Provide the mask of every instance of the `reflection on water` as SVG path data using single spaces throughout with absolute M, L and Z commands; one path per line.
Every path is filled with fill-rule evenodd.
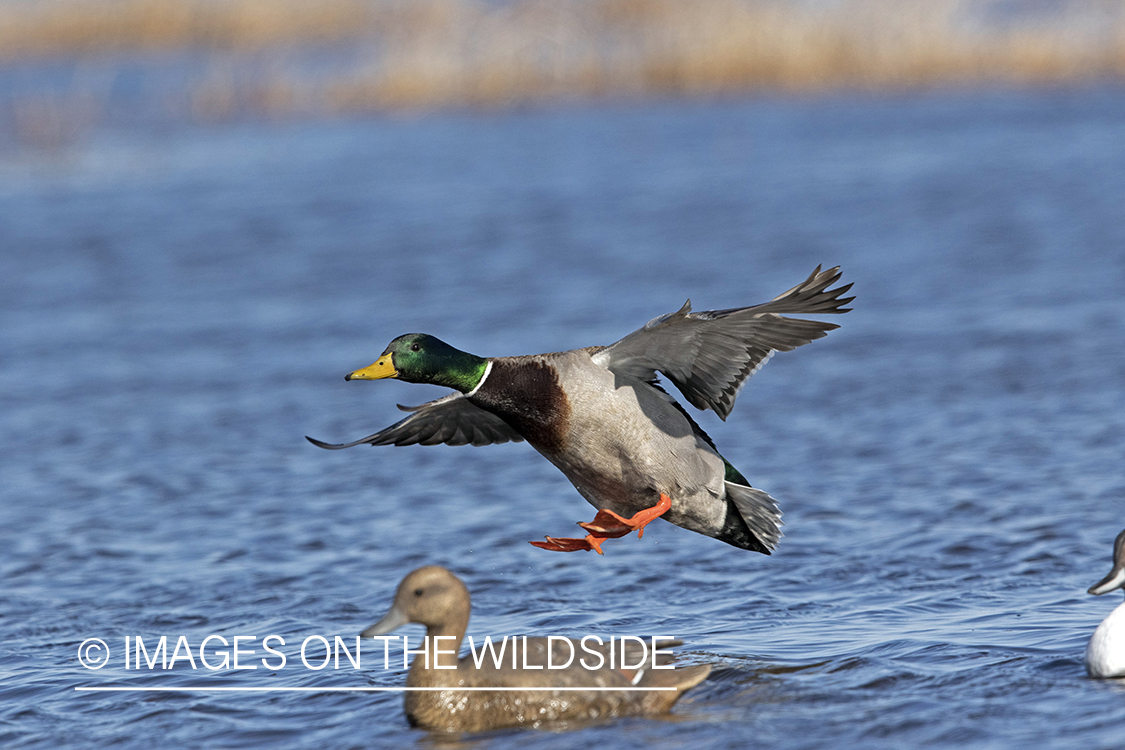
M 82 639 L 222 634 L 352 635 L 378 615 L 403 573 L 424 563 L 450 566 L 474 591 L 474 634 L 674 634 L 718 670 L 678 706 L 676 722 L 633 719 L 568 732 L 521 735 L 520 743 L 571 748 L 631 740 L 661 747 L 822 747 L 826 736 L 841 746 L 1107 747 L 1120 741 L 1121 686 L 1085 679 L 1081 661 L 1085 640 L 1114 604 L 1083 593 L 1103 573 L 1125 496 L 1119 465 L 1125 438 L 1125 361 L 1120 293 L 1125 277 L 1125 107 L 1116 89 L 1038 94 L 989 93 L 590 109 L 177 131 L 137 144 L 105 135 L 64 163 L 6 162 L 0 187 L 0 417 L 5 439 L 0 531 L 3 729 L 8 747 L 87 742 L 147 747 L 155 735 L 183 744 L 444 744 L 406 726 L 397 694 L 78 694 L 74 685 L 400 685 L 401 669 L 230 672 L 82 670 L 74 656 Z M 598 556 L 542 553 L 526 541 L 563 533 L 589 509 L 565 479 L 525 445 L 318 451 L 301 437 L 363 435 L 398 418 L 393 403 L 419 403 L 441 391 L 402 383 L 344 383 L 342 373 L 370 363 L 392 336 L 421 329 L 478 354 L 519 354 L 610 342 L 690 298 L 697 310 L 756 303 L 800 281 L 816 263 L 842 264 L 859 297 L 840 330 L 800 351 L 775 357 L 746 387 L 729 421 L 698 417 L 732 463 L 782 503 L 786 535 L 773 557 L 750 554 L 662 523 Z M 510 744 L 510 732 L 458 741 L 484 747 Z

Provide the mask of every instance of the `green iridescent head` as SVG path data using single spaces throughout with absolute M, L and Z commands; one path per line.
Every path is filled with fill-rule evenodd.
M 371 380 L 394 378 L 413 383 L 425 383 L 449 387 L 464 393 L 471 391 L 480 381 L 485 371 L 487 360 L 459 350 L 428 334 L 413 333 L 400 336 L 393 340 L 375 363 L 368 367 L 352 372 L 345 376 L 345 380 Z

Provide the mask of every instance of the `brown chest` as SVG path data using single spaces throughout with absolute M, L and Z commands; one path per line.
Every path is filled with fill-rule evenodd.
M 534 358 L 495 359 L 486 380 L 470 398 L 473 403 L 499 416 L 537 449 L 558 450 L 564 448 L 570 415 L 570 403 L 560 385 L 557 370 L 548 363 Z

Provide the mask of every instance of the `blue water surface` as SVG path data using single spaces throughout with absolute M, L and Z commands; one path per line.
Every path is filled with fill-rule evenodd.
M 398 693 L 85 693 L 75 686 L 400 687 L 402 665 L 305 669 L 297 651 L 307 635 L 352 637 L 384 612 L 402 575 L 422 564 L 448 565 L 474 592 L 473 635 L 677 635 L 689 660 L 716 668 L 666 719 L 627 719 L 566 731 L 499 732 L 459 739 L 466 746 L 720 748 L 1115 748 L 1125 745 L 1125 686 L 1084 676 L 1084 642 L 1120 596 L 1089 597 L 1084 590 L 1108 572 L 1112 540 L 1125 524 L 1125 95 L 1114 87 L 1073 91 L 932 93 L 895 96 L 582 106 L 515 112 L 95 133 L 69 150 L 42 155 L 8 154 L 0 164 L 0 694 L 0 741 L 4 746 L 425 747 L 447 744 L 406 724 Z M 394 335 L 423 330 L 480 355 L 522 354 L 609 343 L 690 298 L 697 310 L 761 303 L 802 280 L 817 264 L 841 265 L 859 299 L 828 338 L 775 358 L 745 387 L 731 418 L 697 417 L 732 463 L 782 504 L 786 535 L 774 556 L 748 553 L 661 522 L 644 535 L 606 543 L 607 555 L 545 553 L 526 541 L 573 532 L 594 513 L 561 474 L 526 445 L 316 450 L 302 436 L 348 441 L 385 426 L 441 389 L 394 382 L 343 382 L 343 373 L 370 364 Z M 185 636 L 195 648 L 209 635 L 284 636 L 289 661 L 283 670 L 124 669 L 124 637 Z M 103 638 L 112 660 L 96 672 L 78 663 L 80 642 Z

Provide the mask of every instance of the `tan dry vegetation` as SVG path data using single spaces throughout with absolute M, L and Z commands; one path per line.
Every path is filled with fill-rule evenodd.
M 212 54 L 215 62 L 187 95 L 191 117 L 219 117 L 246 111 L 277 115 L 452 106 L 490 106 L 578 97 L 635 97 L 654 94 L 715 94 L 756 90 L 811 91 L 835 88 L 903 88 L 947 83 L 1072 81 L 1125 73 L 1125 4 L 1119 0 L 1089 0 L 1052 15 L 989 24 L 980 0 L 843 0 L 811 6 L 784 0 L 400 0 L 49 0 L 0 4 L 0 59 L 12 64 L 43 57 L 110 58 L 122 52 L 190 49 Z M 230 72 L 242 52 L 262 53 L 302 46 L 351 47 L 362 52 L 357 63 L 324 76 L 287 65 L 249 82 Z
M 221 49 L 259 49 L 282 44 L 334 42 L 362 36 L 372 25 L 373 3 L 362 0 L 326 0 L 314 3 L 297 0 L 47 0 L 40 2 L 14 2 L 0 5 L 0 60 L 12 61 L 46 57 L 106 55 L 128 51 L 172 50 L 190 48 Z
M 577 3 L 524 0 L 500 8 L 455 0 L 444 0 L 445 13 L 432 15 L 425 29 L 407 29 L 387 42 L 369 68 L 328 83 L 323 93 L 330 108 L 415 107 L 453 103 L 485 105 L 573 96 L 715 93 L 755 90 L 810 91 L 837 87 L 884 88 L 972 82 L 1053 82 L 1122 74 L 1125 70 L 1125 6 L 1119 3 L 1111 22 L 1091 31 L 1077 19 L 1059 15 L 1047 23 L 988 27 L 973 19 L 975 4 L 959 0 L 849 0 L 830 10 L 810 11 L 786 2 L 748 2 L 737 0 L 587 0 Z

